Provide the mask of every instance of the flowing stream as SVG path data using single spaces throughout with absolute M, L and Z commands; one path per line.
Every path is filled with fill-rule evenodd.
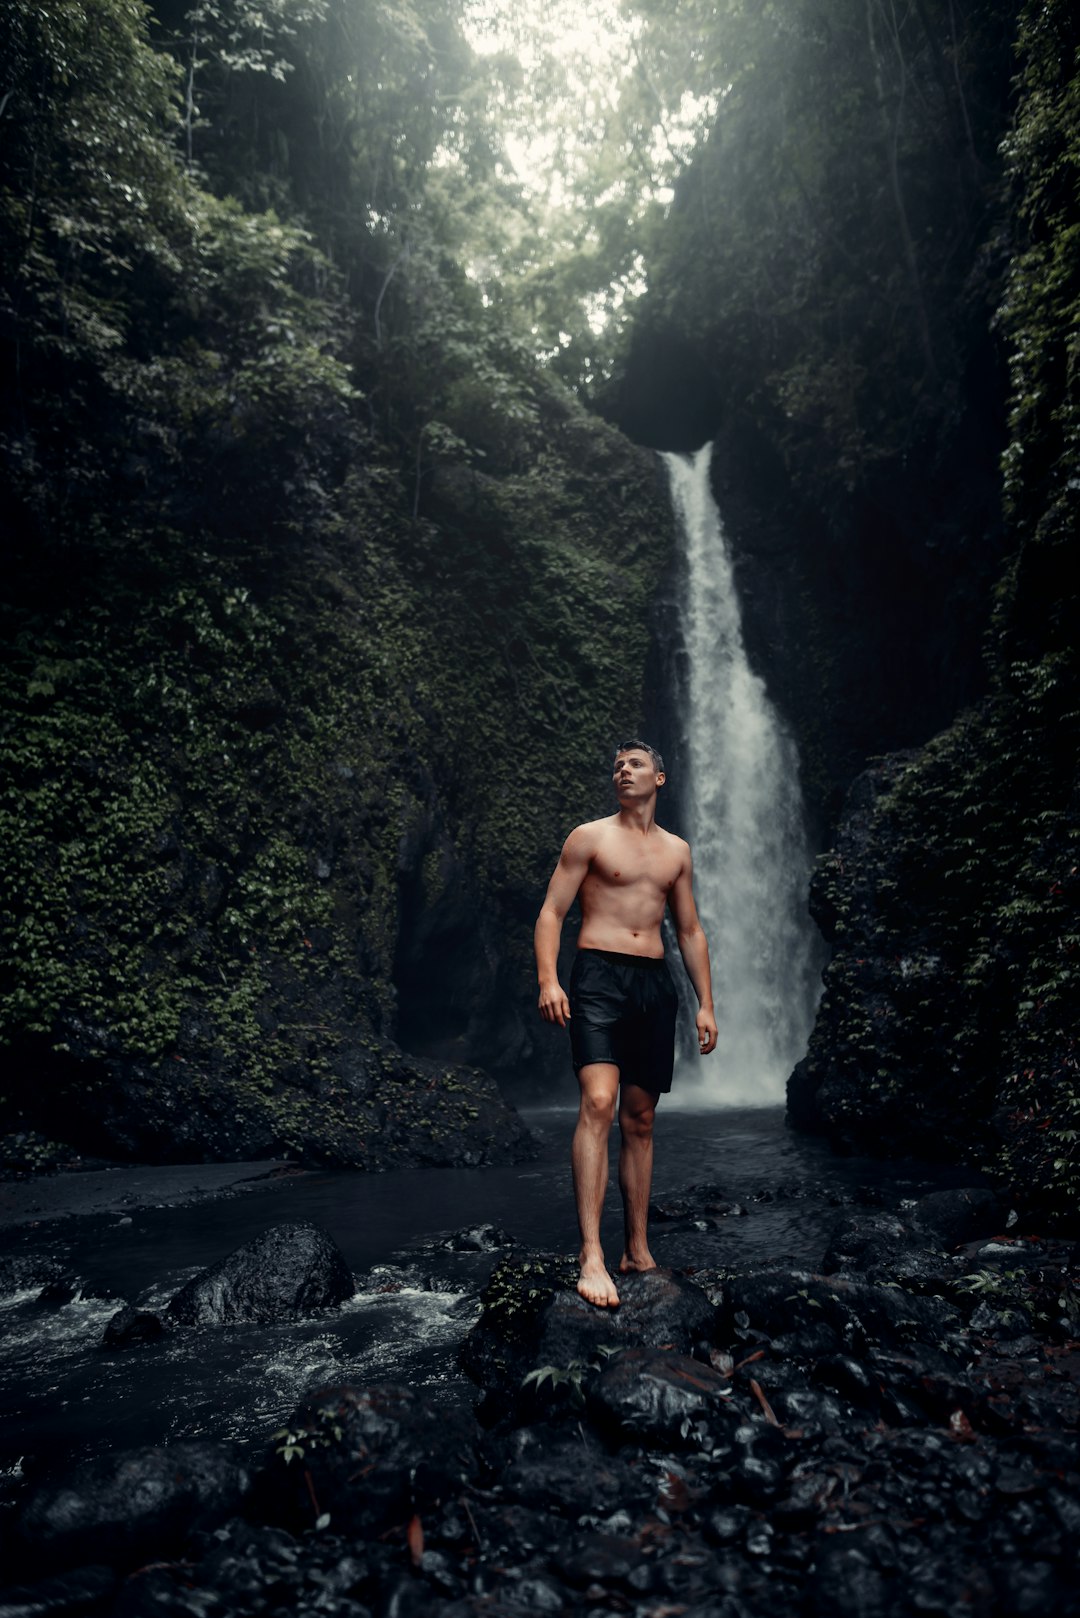
M 472 1396 L 457 1367 L 457 1348 L 478 1313 L 478 1294 L 498 1255 L 466 1250 L 449 1238 L 456 1231 L 490 1221 L 514 1241 L 548 1251 L 573 1252 L 578 1245 L 568 1164 L 575 1108 L 525 1114 L 541 1150 L 533 1163 L 482 1170 L 418 1169 L 375 1174 L 319 1171 L 189 1206 L 134 1206 L 129 1214 L 98 1214 L 12 1228 L 3 1234 L 8 1251 L 51 1253 L 83 1279 L 82 1293 L 65 1302 L 42 1302 L 33 1287 L 0 1299 L 0 1499 L 27 1467 L 69 1461 L 111 1449 L 197 1437 L 227 1438 L 259 1448 L 285 1421 L 306 1389 L 334 1382 L 411 1384 L 437 1403 Z M 918 1165 L 834 1157 L 823 1140 L 788 1133 L 780 1108 L 675 1112 L 664 1106 L 658 1119 L 654 1195 L 658 1203 L 693 1184 L 710 1183 L 740 1209 L 718 1220 L 674 1223 L 653 1219 L 653 1245 L 659 1261 L 682 1268 L 786 1262 L 794 1267 L 817 1267 L 841 1205 L 916 1195 L 945 1177 Z M 273 1224 L 306 1219 L 331 1233 L 357 1276 L 356 1296 L 311 1320 L 292 1324 L 175 1330 L 161 1340 L 112 1351 L 102 1346 L 102 1331 L 125 1297 L 157 1312 L 190 1276 Z M 619 1253 L 621 1221 L 613 1171 L 603 1231 L 610 1255 Z
M 680 618 L 683 637 L 679 701 L 685 726 L 683 753 L 687 782 L 683 797 L 688 835 L 694 855 L 697 904 L 710 945 L 719 1037 L 716 1053 L 699 1069 L 696 1054 L 680 1065 L 678 1088 L 697 1106 L 708 1096 L 724 1104 L 774 1104 L 782 1099 L 787 1077 L 805 1051 L 816 1005 L 823 951 L 806 906 L 810 864 L 796 746 L 747 660 L 732 564 L 710 482 L 711 443 L 690 457 L 666 453 L 673 502 L 686 550 Z

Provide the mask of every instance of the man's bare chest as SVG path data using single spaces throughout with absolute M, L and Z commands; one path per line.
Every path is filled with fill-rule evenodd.
M 615 846 L 601 847 L 591 861 L 589 875 L 597 885 L 614 889 L 651 890 L 665 896 L 675 884 L 680 866 L 676 857 L 666 850 L 636 849 L 631 846 Z

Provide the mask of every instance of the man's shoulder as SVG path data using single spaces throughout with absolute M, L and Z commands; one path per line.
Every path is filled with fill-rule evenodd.
M 652 829 L 654 833 L 672 843 L 685 847 L 689 846 L 685 839 L 679 835 L 669 830 L 657 821 L 654 824 Z
M 689 859 L 690 853 L 690 847 L 686 839 L 661 827 L 655 827 L 663 836 L 665 850 L 684 859 Z
M 611 827 L 616 817 L 610 816 L 581 823 L 570 832 L 566 840 L 566 844 L 583 845 L 597 843 Z

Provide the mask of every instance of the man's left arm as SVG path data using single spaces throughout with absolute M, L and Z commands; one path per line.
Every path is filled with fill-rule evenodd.
M 716 1048 L 718 1034 L 713 1007 L 710 960 L 707 941 L 698 916 L 693 893 L 691 855 L 687 847 L 683 866 L 669 896 L 680 952 L 699 1002 L 696 1020 L 700 1054 L 707 1055 Z

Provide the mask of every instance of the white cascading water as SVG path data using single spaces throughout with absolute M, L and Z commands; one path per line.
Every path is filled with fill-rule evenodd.
M 719 1041 L 715 1054 L 683 1063 L 677 1087 L 691 1103 L 774 1104 L 783 1100 L 786 1078 L 806 1050 L 820 981 L 821 943 L 806 907 L 810 863 L 796 747 L 747 661 L 731 561 L 710 483 L 711 443 L 691 457 L 665 454 L 675 510 L 685 546 L 684 593 L 680 608 L 684 654 L 680 698 L 683 704 L 685 782 L 679 784 L 694 861 L 697 904 L 710 946 Z

